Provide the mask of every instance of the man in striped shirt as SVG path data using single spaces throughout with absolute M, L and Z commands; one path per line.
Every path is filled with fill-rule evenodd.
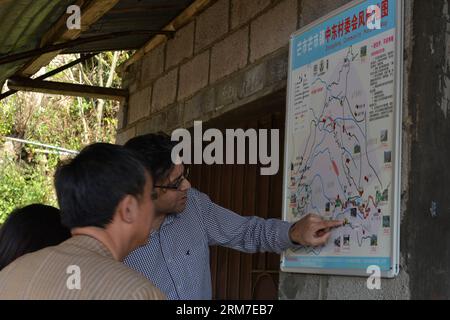
M 319 216 L 311 215 L 294 224 L 276 219 L 263 219 L 259 217 L 243 217 L 212 202 L 207 195 L 191 187 L 188 179 L 188 173 L 182 164 L 176 165 L 172 162 L 171 153 L 175 143 L 166 135 L 149 134 L 131 139 L 125 144 L 126 148 L 139 152 L 145 159 L 144 165 L 153 172 L 156 192 L 155 208 L 156 216 L 152 232 L 147 245 L 134 251 L 124 260 L 125 264 L 138 271 L 149 279 L 171 299 L 212 299 L 212 293 L 209 260 L 209 246 L 216 245 L 224 246 L 246 252 L 273 252 L 280 253 L 286 249 L 298 246 L 318 246 L 326 243 L 330 235 L 330 229 L 341 225 L 342 221 L 324 221 Z
M 152 200 L 153 182 L 149 173 L 138 159 L 138 155 L 119 146 L 99 143 L 87 147 L 71 161 L 58 169 L 55 175 L 55 185 L 61 212 L 61 223 L 71 230 L 72 237 L 58 246 L 49 247 L 23 256 L 14 261 L 0 272 L 0 299 L 164 299 L 165 295 L 143 276 L 121 263 L 125 256 L 140 246 L 146 244 L 154 218 L 154 205 Z

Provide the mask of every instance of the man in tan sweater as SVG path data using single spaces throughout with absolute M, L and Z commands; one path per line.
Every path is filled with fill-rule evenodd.
M 150 282 L 143 276 L 120 263 L 131 251 L 147 243 L 155 213 L 152 199 L 153 189 L 153 182 L 149 172 L 140 163 L 136 154 L 119 146 L 99 143 L 87 147 L 70 162 L 60 167 L 55 174 L 55 184 L 63 225 L 71 229 L 72 237 L 58 246 L 50 247 L 23 256 L 14 261 L 0 272 L 0 299 L 165 299 L 164 295 Z

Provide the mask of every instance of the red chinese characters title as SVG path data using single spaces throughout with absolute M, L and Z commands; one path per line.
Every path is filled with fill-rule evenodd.
M 328 26 L 325 33 L 325 38 L 327 42 L 340 38 L 367 25 L 367 23 L 371 17 L 374 13 L 364 11 L 360 11 L 358 15 L 353 15 L 353 17 L 347 17 L 338 24 L 333 24 L 332 26 Z M 381 10 L 381 19 L 389 15 L 389 0 L 383 0 L 378 6 Z

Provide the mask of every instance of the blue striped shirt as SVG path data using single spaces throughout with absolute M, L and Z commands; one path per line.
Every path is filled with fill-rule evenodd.
M 152 232 L 146 245 L 135 250 L 125 259 L 124 263 L 133 269 L 141 273 L 156 285 L 170 299 L 212 299 L 212 293 L 209 250 L 209 246 L 218 245 L 249 253 L 258 252 L 274 252 L 279 253 L 294 246 L 289 237 L 290 223 L 275 219 L 266 220 L 256 216 L 248 217 L 241 216 L 212 202 L 208 196 L 191 187 L 188 192 L 186 208 L 182 213 L 170 215 L 166 217 L 159 230 Z

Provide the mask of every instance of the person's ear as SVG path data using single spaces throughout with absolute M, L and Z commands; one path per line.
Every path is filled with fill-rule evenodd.
M 134 197 L 130 195 L 126 195 L 121 201 L 118 206 L 118 211 L 120 219 L 125 222 L 130 224 L 134 222 L 137 218 L 137 216 L 139 212 L 139 205 L 138 200 Z

